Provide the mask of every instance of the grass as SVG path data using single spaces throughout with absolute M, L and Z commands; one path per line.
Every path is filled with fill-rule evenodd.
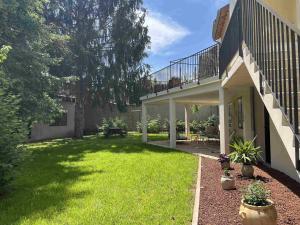
M 193 194 L 193 187 L 195 183 L 197 167 L 197 158 L 190 154 L 148 145 L 141 143 L 139 135 L 131 135 L 126 138 L 117 138 L 105 139 L 93 136 L 87 137 L 83 140 L 58 140 L 27 145 L 31 154 L 20 167 L 20 171 L 12 186 L 12 192 L 0 199 L 0 225 L 103 225 L 147 225 L 190 224 L 192 216 Z M 162 138 L 155 135 L 151 135 L 151 139 Z

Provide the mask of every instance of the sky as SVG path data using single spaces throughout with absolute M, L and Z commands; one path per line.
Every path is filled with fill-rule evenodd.
M 146 23 L 149 30 L 149 35 L 151 38 L 151 49 L 148 51 L 149 57 L 144 61 L 151 66 L 151 71 L 154 72 L 168 65 L 170 61 L 190 55 L 210 46 L 215 42 L 212 39 L 212 28 L 213 22 L 216 17 L 218 9 L 227 4 L 230 0 L 144 0 L 144 5 L 147 10 Z

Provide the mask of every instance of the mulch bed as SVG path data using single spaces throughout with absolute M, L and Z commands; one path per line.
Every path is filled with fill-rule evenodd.
M 240 225 L 241 221 L 238 214 L 239 212 L 240 203 L 242 194 L 241 189 L 245 187 L 254 180 L 242 178 L 240 174 L 240 165 L 232 165 L 231 174 L 236 177 L 236 182 L 237 190 L 228 191 L 224 191 L 221 186 L 220 179 L 223 174 L 218 161 L 206 158 L 202 158 L 201 164 L 202 164 L 201 184 L 199 225 Z M 277 171 L 261 166 L 255 168 L 255 173 L 256 179 L 262 180 L 271 192 L 271 198 L 275 203 L 278 215 L 278 225 L 300 225 L 300 184 L 296 182 L 287 176 Z

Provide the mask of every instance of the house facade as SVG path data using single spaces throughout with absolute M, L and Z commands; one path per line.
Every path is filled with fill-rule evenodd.
M 220 153 L 230 153 L 229 144 L 233 137 L 242 137 L 248 140 L 255 139 L 255 144 L 262 147 L 263 155 L 263 163 L 286 174 L 300 183 L 299 132 L 300 104 L 300 0 L 231 0 L 228 5 L 219 10 L 213 26 L 213 37 L 217 44 L 188 57 L 173 61 L 167 67 L 144 78 L 143 85 L 150 93 L 141 98 L 142 102 L 143 142 L 147 142 L 147 127 L 146 123 L 147 111 L 155 105 L 168 105 L 170 129 L 169 144 L 171 148 L 176 148 L 176 107 L 179 105 L 186 109 L 186 135 L 189 135 L 189 116 L 188 107 L 193 104 L 202 105 L 218 105 L 219 111 Z

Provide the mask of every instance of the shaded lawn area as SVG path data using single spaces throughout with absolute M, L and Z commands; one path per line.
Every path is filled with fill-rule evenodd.
M 175 224 L 182 225 L 191 223 L 193 202 L 193 190 L 196 178 L 198 160 L 195 156 L 185 153 L 144 144 L 140 142 L 141 136 L 132 134 L 125 138 L 116 138 L 106 139 L 94 136 L 88 137 L 83 140 L 59 140 L 28 145 L 31 154 L 21 166 L 19 174 L 13 184 L 13 191 L 0 199 L 0 225 L 20 224 L 25 225 L 114 225 L 152 224 L 158 225 Z M 152 139 L 161 138 L 151 134 Z

